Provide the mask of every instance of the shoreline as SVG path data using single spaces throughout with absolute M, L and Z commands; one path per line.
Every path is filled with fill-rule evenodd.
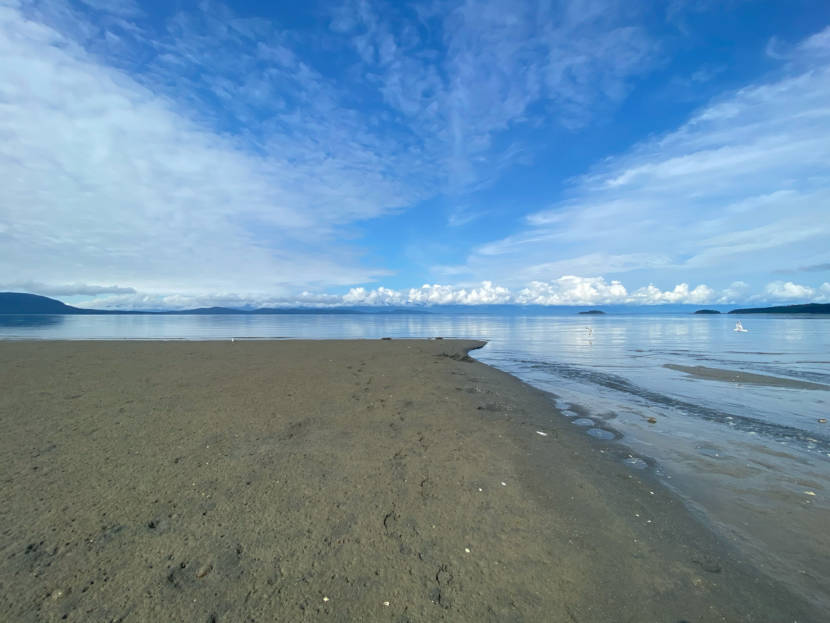
M 7 341 L 0 346 L 0 422 L 6 432 L 0 442 L 0 459 L 4 475 L 0 575 L 4 579 L 0 608 L 18 620 L 146 619 L 227 621 L 266 614 L 292 620 L 561 620 L 818 621 L 818 611 L 741 560 L 652 475 L 622 465 L 623 445 L 588 438 L 556 409 L 549 395 L 468 356 L 476 340 L 394 340 L 88 341 Z

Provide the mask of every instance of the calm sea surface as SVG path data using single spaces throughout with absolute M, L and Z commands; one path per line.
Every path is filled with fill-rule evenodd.
M 830 422 L 830 391 L 750 383 L 702 378 L 664 367 L 668 364 L 752 373 L 830 386 L 830 318 L 751 315 L 740 318 L 749 332 L 735 333 L 735 316 L 651 315 L 555 316 L 368 314 L 364 315 L 182 316 L 0 316 L 0 339 L 103 339 L 370 338 L 458 337 L 488 340 L 486 348 L 472 353 L 477 359 L 506 371 L 531 384 L 555 394 L 557 405 L 591 436 L 620 439 L 621 457 L 634 470 L 654 471 L 729 540 L 751 556 L 767 572 L 775 575 L 812 600 L 830 605 Z

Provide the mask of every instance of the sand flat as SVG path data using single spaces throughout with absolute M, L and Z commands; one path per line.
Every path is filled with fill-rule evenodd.
M 758 385 L 796 389 L 819 390 L 830 391 L 830 386 L 823 384 L 782 377 L 743 372 L 744 371 L 715 368 L 704 366 L 690 366 L 675 364 L 663 364 L 665 368 L 681 372 L 697 378 L 733 383 Z
M 0 524 L 0 618 L 12 621 L 671 621 L 820 621 L 819 613 L 729 551 L 658 482 L 621 464 L 622 446 L 589 439 L 556 412 L 551 397 L 464 355 L 477 342 L 394 340 L 386 341 L 132 342 L 0 342 Z

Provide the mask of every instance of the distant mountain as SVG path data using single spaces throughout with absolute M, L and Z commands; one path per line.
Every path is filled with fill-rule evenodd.
M 57 300 L 42 296 L 32 294 L 5 292 L 0 292 L 0 313 L 5 314 L 85 314 L 90 312 L 86 310 L 69 306 Z
M 588 310 L 586 311 L 582 311 L 578 312 L 580 316 L 581 315 L 605 315 L 606 313 L 605 311 L 599 310 Z
M 704 315 L 709 314 L 721 314 L 721 312 L 717 310 L 709 309 L 700 309 L 702 310 L 697 310 L 693 313 L 696 314 L 700 314 Z
M 89 309 L 74 307 L 54 299 L 38 295 L 24 293 L 2 292 L 0 296 L 0 314 L 11 315 L 287 315 L 310 314 L 332 315 L 363 314 L 429 314 L 424 310 L 410 309 L 366 308 L 360 309 L 351 307 L 315 308 L 279 308 L 237 309 L 222 307 L 214 307 L 167 311 L 134 311 Z
M 150 313 L 160 315 L 281 315 L 304 314 L 360 314 L 364 312 L 350 308 L 269 308 L 247 309 L 237 309 L 222 307 L 210 307 L 185 310 L 178 310 L 147 312 L 139 312 L 142 313 Z
M 767 313 L 770 314 L 830 314 L 830 304 L 809 303 L 811 304 L 806 304 L 782 306 L 777 306 L 762 308 L 749 308 L 733 310 L 727 313 L 734 314 Z

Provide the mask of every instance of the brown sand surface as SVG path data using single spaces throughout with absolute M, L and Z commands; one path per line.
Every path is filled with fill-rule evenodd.
M 551 397 L 464 355 L 477 341 L 381 341 L 141 342 L 0 342 L 0 621 L 47 621 L 478 621 L 602 622 L 821 621 L 821 615 L 728 550 L 658 482 L 621 464 L 624 446 L 590 439 L 556 412 Z
M 823 384 L 800 380 L 745 372 L 736 370 L 731 370 L 701 366 L 689 366 L 674 364 L 663 364 L 665 368 L 679 371 L 698 378 L 727 382 L 797 389 L 820 390 L 830 391 L 830 386 Z

